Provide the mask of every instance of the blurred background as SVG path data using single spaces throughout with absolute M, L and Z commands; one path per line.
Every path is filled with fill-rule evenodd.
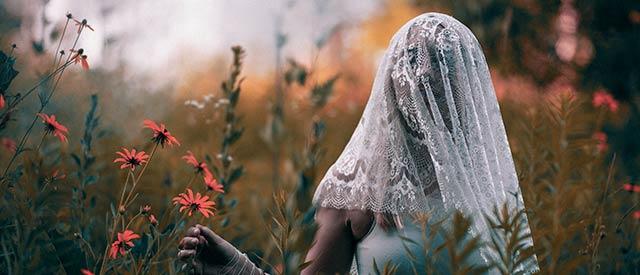
M 100 161 L 90 169 L 100 180 L 88 188 L 89 194 L 99 194 L 96 211 L 106 209 L 118 194 L 112 190 L 124 176 L 111 161 L 122 146 L 151 150 L 141 126 L 144 118 L 163 121 L 183 146 L 159 151 L 159 160 L 150 167 L 141 190 L 146 203 L 161 206 L 181 190 L 191 170 L 179 159 L 188 149 L 215 165 L 228 121 L 221 110 L 227 105 L 220 83 L 228 78 L 231 61 L 231 46 L 240 45 L 247 51 L 242 70 L 241 96 L 234 109 L 240 119 L 231 123 L 243 131 L 228 153 L 239 172 L 232 189 L 228 183 L 226 199 L 238 204 L 224 230 L 241 248 L 269 255 L 267 234 L 253 231 L 269 213 L 272 193 L 282 189 L 298 196 L 296 208 L 305 214 L 315 185 L 345 146 L 368 99 L 376 67 L 393 34 L 408 20 L 424 12 L 448 13 L 468 26 L 476 35 L 487 56 L 528 207 L 537 214 L 530 214 L 538 256 L 547 272 L 567 271 L 630 272 L 638 267 L 638 218 L 634 218 L 639 196 L 622 192 L 623 184 L 636 184 L 640 171 L 640 5 L 637 0 L 492 0 L 258 1 L 150 0 L 130 1 L 102 0 L 0 0 L 0 49 L 7 54 L 14 43 L 15 70 L 20 72 L 7 91 L 25 91 L 47 73 L 56 55 L 56 47 L 69 12 L 79 20 L 85 18 L 95 31 L 85 30 L 78 45 L 85 50 L 91 70 L 69 69 L 46 113 L 55 113 L 70 131 L 68 144 L 47 143 L 45 152 L 62 152 L 53 165 L 70 171 L 71 153 L 79 152 L 85 114 L 90 108 L 90 95 L 97 94 L 100 123 L 92 152 Z M 31 116 L 37 109 L 38 97 L 31 97 L 14 116 L 1 137 L 16 140 L 26 131 Z M 600 254 L 594 237 L 603 223 L 610 235 Z M 594 98 L 594 94 L 610 95 L 615 105 L 605 108 Z M 618 260 L 601 268 L 606 254 Z M 11 151 L 3 149 L 1 159 L 4 166 Z M 611 221 L 602 221 L 603 213 L 611 213 Z M 73 35 L 66 36 L 65 43 L 72 43 Z

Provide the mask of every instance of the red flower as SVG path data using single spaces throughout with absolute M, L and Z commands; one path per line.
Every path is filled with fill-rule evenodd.
M 130 230 L 126 230 L 123 232 L 119 232 L 117 235 L 117 239 L 111 246 L 110 253 L 110 257 L 115 259 L 119 252 L 121 255 L 125 255 L 127 249 L 134 247 L 132 240 L 140 238 L 140 235 L 136 234 Z
M 5 149 L 11 152 L 15 152 L 17 148 L 17 145 L 15 141 L 9 138 L 2 138 L 1 140 L 0 138 L 0 142 Z
M 46 133 L 51 133 L 55 136 L 59 138 L 61 142 L 67 142 L 67 138 L 66 136 L 68 133 L 68 129 L 57 121 L 55 115 L 50 116 L 46 114 L 40 113 L 36 114 L 41 118 L 42 118 L 43 122 L 45 125 L 45 129 Z
M 593 139 L 597 140 L 596 141 L 596 147 L 599 153 L 601 153 L 607 150 L 608 145 L 607 142 L 607 135 L 603 132 L 598 131 L 593 134 Z
M 210 198 L 207 196 L 203 196 L 199 193 L 194 194 L 191 189 L 187 188 L 187 193 L 181 193 L 177 196 L 173 198 L 174 204 L 180 204 L 182 205 L 179 210 L 181 212 L 186 209 L 188 211 L 188 215 L 191 217 L 194 211 L 198 211 L 207 218 L 211 215 L 213 216 L 215 214 L 211 211 L 214 210 L 215 202 L 207 200 Z
M 94 31 L 94 30 L 91 26 L 87 24 L 87 20 L 85 19 L 84 19 L 81 21 L 75 20 L 77 19 L 72 19 L 75 23 L 75 24 L 78 28 L 77 33 L 79 34 L 84 26 L 85 27 L 86 27 L 92 31 Z
M 173 145 L 175 144 L 179 146 L 180 144 L 178 140 L 173 136 L 170 133 L 166 128 L 164 124 L 158 124 L 151 120 L 147 119 L 143 122 L 144 124 L 144 128 L 150 128 L 153 132 L 153 136 L 152 140 L 158 144 L 164 147 L 165 144 L 169 145 Z
M 204 172 L 204 180 L 206 187 L 207 185 L 208 190 L 212 190 L 216 192 L 223 193 L 224 193 L 223 185 L 219 184 L 218 182 L 211 172 L 207 169 L 205 169 Z
M 638 219 L 640 219 L 640 210 L 637 210 L 633 212 L 633 218 Z
M 158 221 L 154 215 L 152 213 L 149 217 L 149 221 L 153 226 L 157 226 L 158 225 Z
M 4 108 L 6 103 L 5 100 L 4 95 L 1 95 L 0 93 L 0 109 Z
M 618 110 L 619 105 L 618 101 L 613 98 L 613 96 L 606 91 L 604 90 L 599 90 L 594 93 L 592 103 L 594 107 L 598 107 L 603 106 L 607 107 L 610 111 L 615 112 Z
M 122 157 L 116 158 L 113 163 L 120 162 L 124 163 L 120 167 L 120 169 L 130 168 L 132 171 L 138 166 L 147 162 L 150 156 L 143 151 L 136 152 L 135 148 L 130 151 L 125 148 L 122 148 L 123 152 L 117 152 L 115 153 Z
M 94 273 L 88 269 L 84 268 L 80 270 L 82 275 L 94 275 Z
M 182 156 L 182 160 L 183 159 L 190 165 L 194 168 L 196 173 L 203 173 L 206 169 L 207 171 L 207 164 L 204 162 L 199 162 L 191 151 L 187 151 L 187 155 Z
M 624 190 L 630 192 L 640 192 L 640 185 L 635 185 L 628 183 L 626 184 L 624 184 L 623 187 Z

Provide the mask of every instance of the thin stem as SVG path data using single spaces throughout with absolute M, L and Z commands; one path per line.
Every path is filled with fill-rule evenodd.
M 43 143 L 48 133 L 46 130 L 41 139 L 41 140 L 35 150 L 36 154 L 38 154 Z
M 57 66 L 58 62 L 59 62 L 57 56 L 61 46 L 61 44 L 63 40 L 67 30 L 68 24 L 70 20 L 70 19 L 68 16 L 64 26 L 63 31 L 56 49 L 55 54 L 56 58 L 55 59 L 54 67 Z M 60 62 L 62 59 L 62 54 L 60 57 Z
M 67 59 L 64 66 L 60 67 L 62 68 L 59 75 L 54 83 L 52 90 L 49 94 L 45 100 L 41 105 L 41 106 L 28 129 L 23 136 L 21 140 L 20 144 L 13 155 L 9 163 L 5 169 L 1 178 L 4 179 L 6 175 L 11 167 L 17 156 L 20 153 L 38 118 L 37 114 L 42 112 L 47 105 L 54 94 L 67 66 L 71 61 L 72 55 L 68 55 Z M 77 35 L 72 48 L 75 48 L 84 27 L 81 27 Z
M 46 76 L 46 77 L 42 79 L 31 88 L 23 95 L 19 97 L 11 103 L 7 109 L 7 111 L 4 112 L 2 117 L 4 117 L 8 111 L 9 110 L 14 108 L 16 106 L 32 93 L 40 86 L 49 80 L 54 76 L 73 63 L 73 61 L 67 61 L 67 62 L 59 67 L 54 71 Z
M 157 150 L 159 144 L 157 143 L 156 142 L 149 157 L 149 159 L 145 164 L 142 169 L 137 178 L 135 178 L 131 189 L 126 198 L 123 205 L 127 205 L 129 200 L 142 176 L 151 162 L 155 153 Z
M 187 184 L 186 188 L 185 189 L 185 190 L 191 187 L 192 184 L 197 175 L 197 173 L 194 173 Z

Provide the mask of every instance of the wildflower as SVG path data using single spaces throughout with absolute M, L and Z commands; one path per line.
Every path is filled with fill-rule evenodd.
M 205 186 L 206 184 L 208 190 L 210 190 L 221 193 L 224 193 L 223 185 L 219 184 L 218 182 L 211 172 L 207 169 L 205 169 L 204 172 L 204 178 Z
M 640 221 L 640 210 L 637 210 L 633 212 L 633 218 L 635 219 L 639 219 Z
M 145 206 L 141 208 L 141 213 L 145 215 L 147 215 L 151 210 L 151 206 L 147 205 L 145 205 Z
M 608 145 L 607 142 L 607 135 L 603 132 L 598 131 L 593 134 L 593 139 L 597 140 L 596 141 L 596 147 L 598 152 L 601 153 L 607 150 Z
M 87 59 L 87 55 L 82 55 L 81 58 L 81 65 L 84 70 L 88 70 L 90 69 Z
M 628 183 L 626 184 L 624 184 L 623 187 L 624 190 L 630 192 L 640 192 L 640 185 L 635 185 Z
M 89 65 L 87 59 L 88 58 L 87 55 L 83 55 L 84 51 L 82 48 L 78 50 L 77 51 L 72 49 L 70 50 L 73 54 L 74 52 L 76 54 L 70 58 L 73 60 L 74 64 L 81 64 L 81 67 L 85 70 L 89 70 Z M 64 52 L 65 51 L 61 51 L 62 56 Z
M 132 171 L 138 166 L 147 162 L 150 157 L 143 151 L 137 152 L 134 148 L 130 151 L 125 148 L 122 148 L 123 151 L 115 153 L 122 157 L 116 158 L 113 163 L 120 162 L 124 163 L 120 167 L 120 169 L 130 168 Z
M 199 162 L 195 157 L 191 151 L 187 151 L 187 155 L 185 155 L 181 158 L 183 159 L 194 168 L 196 173 L 202 173 L 206 170 L 208 170 L 207 168 L 207 164 L 204 162 Z
M 87 24 L 87 20 L 85 19 L 84 19 L 81 21 L 75 20 L 77 19 L 72 19 L 75 23 L 75 24 L 78 28 L 77 33 L 79 34 L 84 27 L 85 27 L 91 30 L 91 31 L 95 31 L 94 30 L 91 26 Z
M 605 106 L 611 111 L 615 113 L 618 109 L 619 105 L 619 102 L 613 98 L 613 96 L 606 91 L 604 90 L 599 90 L 594 93 L 592 101 L 592 105 L 597 108 L 598 107 Z
M 215 202 L 207 200 L 210 198 L 207 196 L 203 196 L 199 193 L 194 194 L 191 189 L 187 188 L 187 193 L 181 193 L 177 196 L 173 198 L 174 204 L 178 204 L 182 205 L 179 210 L 181 212 L 186 209 L 188 211 L 188 215 L 191 217 L 194 211 L 198 211 L 207 218 L 211 215 L 213 216 L 215 214 L 211 211 L 214 210 Z
M 132 240 L 140 238 L 140 235 L 136 234 L 130 230 L 126 230 L 123 232 L 119 232 L 117 235 L 117 239 L 111 246 L 110 253 L 110 257 L 115 259 L 119 252 L 121 255 L 125 255 L 127 249 L 134 247 Z
M 80 270 L 82 275 L 94 275 L 94 273 L 88 269 L 84 268 Z
M 147 119 L 143 122 L 144 124 L 144 128 L 150 128 L 153 132 L 153 136 L 152 140 L 158 144 L 164 147 L 165 144 L 170 145 L 170 146 L 175 144 L 179 146 L 180 144 L 178 140 L 173 136 L 171 134 L 166 128 L 164 124 L 158 124 L 151 120 Z
M 154 215 L 152 214 L 150 215 L 149 216 L 149 221 L 153 226 L 157 226 L 158 225 L 158 221 Z
M 55 170 L 52 174 L 51 179 L 52 181 L 61 180 L 66 178 L 66 174 L 65 174 L 59 170 Z
M 5 96 L 0 94 L 0 109 L 4 108 L 6 104 L 6 102 L 4 97 Z
M 0 138 L 0 143 L 4 148 L 10 152 L 15 152 L 17 148 L 17 145 L 15 141 L 9 138 L 2 138 L 1 140 Z
M 48 116 L 47 114 L 39 113 L 38 114 L 39 117 L 42 118 L 43 122 L 45 125 L 45 130 L 47 134 L 50 133 L 59 138 L 61 142 L 67 142 L 67 138 L 66 136 L 68 133 L 68 129 L 57 121 L 55 115 Z

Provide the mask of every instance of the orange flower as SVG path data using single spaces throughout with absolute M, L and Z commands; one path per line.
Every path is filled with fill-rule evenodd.
M 210 198 L 207 196 L 203 196 L 199 193 L 194 194 L 191 189 L 187 188 L 187 193 L 181 193 L 177 196 L 173 198 L 174 204 L 178 204 L 182 205 L 179 210 L 181 212 L 186 209 L 188 211 L 188 215 L 192 216 L 193 212 L 198 211 L 203 215 L 208 218 L 211 214 L 212 217 L 214 214 L 212 210 L 215 210 L 215 202 L 207 200 Z
M 75 24 L 78 28 L 77 33 L 79 34 L 84 26 L 92 31 L 94 31 L 94 30 L 91 26 L 87 24 L 87 20 L 85 19 L 84 19 L 81 21 L 75 20 L 77 19 L 72 19 L 75 23 Z
M 4 108 L 6 104 L 6 102 L 4 97 L 5 96 L 0 94 L 0 109 Z
M 132 171 L 138 166 L 147 162 L 150 157 L 143 151 L 136 152 L 135 148 L 130 151 L 125 148 L 122 148 L 123 151 L 115 153 L 122 157 L 116 158 L 113 163 L 120 162 L 124 163 L 120 167 L 120 169 L 130 168 Z
M 4 148 L 10 152 L 15 152 L 17 148 L 17 145 L 15 141 L 9 138 L 2 138 L 1 140 L 0 138 L 0 142 Z
M 46 133 L 51 133 L 55 136 L 59 138 L 61 142 L 67 142 L 67 138 L 66 136 L 68 133 L 68 129 L 57 121 L 55 115 L 50 116 L 46 114 L 40 113 L 36 114 L 41 118 L 42 118 L 43 122 L 45 125 L 45 129 Z
M 596 147 L 598 152 L 601 153 L 607 150 L 608 146 L 607 141 L 607 135 L 603 132 L 598 131 L 593 134 L 593 139 L 596 140 Z
M 207 171 L 207 164 L 204 162 L 199 162 L 191 151 L 187 151 L 187 155 L 182 156 L 182 160 L 183 159 L 190 165 L 194 168 L 196 173 L 203 173 L 206 169 Z
M 158 221 L 154 215 L 152 213 L 149 217 L 149 221 L 153 226 L 157 226 L 158 225 Z
M 592 101 L 593 106 L 597 108 L 598 107 L 605 106 L 611 111 L 615 113 L 617 111 L 619 106 L 619 102 L 613 98 L 613 96 L 606 91 L 604 90 L 599 90 L 594 93 Z
M 152 140 L 158 144 L 164 147 L 165 144 L 170 145 L 170 146 L 175 144 L 179 146 L 180 144 L 178 140 L 173 136 L 170 133 L 166 128 L 164 124 L 158 124 L 151 120 L 147 119 L 143 121 L 144 125 L 144 128 L 150 128 L 153 132 L 153 136 Z
M 80 270 L 82 275 L 94 275 L 94 273 L 88 269 L 84 268 Z
M 123 232 L 119 232 L 117 235 L 117 239 L 111 246 L 110 253 L 110 257 L 116 259 L 119 252 L 121 255 L 125 255 L 127 249 L 134 247 L 132 240 L 140 238 L 140 235 L 136 234 L 132 231 L 127 229 Z
M 215 192 L 224 193 L 223 185 L 219 184 L 217 180 L 213 175 L 208 169 L 204 169 L 204 180 L 206 187 L 207 185 L 208 190 L 211 190 Z

